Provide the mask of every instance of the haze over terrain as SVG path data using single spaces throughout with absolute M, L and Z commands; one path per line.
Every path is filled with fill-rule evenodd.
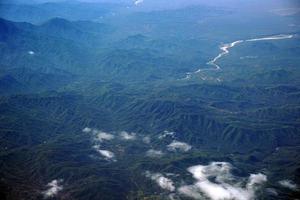
M 300 194 L 300 2 L 296 0 L 213 0 L 209 1 L 203 0 L 52 0 L 1 0 L 0 8 L 0 200 L 32 199 L 117 200 L 153 199 L 158 200 L 223 200 L 298 199 Z

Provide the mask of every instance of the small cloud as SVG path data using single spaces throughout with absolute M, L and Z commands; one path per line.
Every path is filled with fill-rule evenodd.
M 165 129 L 164 133 L 158 136 L 158 139 L 162 139 L 166 137 L 170 137 L 174 138 L 175 134 L 175 132 L 166 131 Z
M 94 145 L 93 147 L 98 153 L 104 157 L 105 157 L 106 161 L 107 160 L 117 161 L 113 158 L 115 158 L 115 156 L 113 152 L 106 150 L 100 149 L 100 145 Z
M 86 127 L 81 131 L 85 133 L 89 133 L 93 130 L 91 128 L 87 127 Z
M 288 180 L 282 180 L 278 182 L 281 186 L 289 189 L 294 191 L 298 191 L 299 190 L 298 186 L 294 183 L 292 182 L 294 181 Z
M 110 152 L 112 151 L 104 150 L 100 150 L 99 148 L 98 152 L 105 157 L 109 159 L 110 159 L 114 158 L 114 153 Z
M 103 131 L 97 130 L 99 129 L 94 129 L 87 127 L 83 129 L 82 132 L 87 133 L 93 133 L 91 134 L 95 137 L 92 139 L 96 140 L 94 141 L 103 142 L 103 140 L 110 140 L 114 139 L 114 135 L 111 134 Z
M 107 150 L 101 149 L 100 148 L 101 143 L 106 140 L 111 140 L 115 138 L 115 136 L 109 133 L 101 131 L 100 130 L 87 127 L 82 130 L 85 133 L 90 133 L 92 137 L 92 140 L 94 144 L 92 147 L 94 149 L 102 156 L 107 160 L 117 161 L 113 158 L 115 158 L 115 156 L 113 152 Z
M 33 51 L 28 51 L 29 56 L 30 55 L 34 55 L 36 53 Z
M 162 151 L 158 150 L 151 149 L 147 151 L 146 154 L 148 157 L 157 158 L 162 157 L 164 154 Z
M 135 140 L 136 138 L 136 134 L 134 133 L 129 133 L 125 131 L 122 131 L 120 134 L 121 139 L 126 140 Z
M 255 188 L 258 187 L 267 181 L 267 177 L 263 174 L 261 173 L 257 173 L 259 174 L 251 174 L 248 181 L 247 188 L 249 190 L 257 189 Z
M 63 186 L 60 184 L 64 181 L 62 179 L 56 180 L 57 179 L 53 180 L 47 184 L 47 188 L 49 188 L 41 193 L 43 193 L 45 198 L 51 198 L 57 195 L 58 193 L 59 192 L 63 190 Z
M 101 131 L 98 131 L 95 136 L 95 140 L 100 141 L 98 142 L 102 142 L 104 140 L 110 140 L 114 139 L 114 135 Z
M 149 144 L 151 142 L 151 138 L 148 136 L 146 136 L 142 139 L 144 143 Z
M 134 3 L 136 6 L 144 2 L 144 0 L 135 0 Z
M 171 151 L 180 151 L 185 152 L 189 151 L 192 147 L 188 144 L 183 142 L 181 142 L 174 140 L 173 142 L 168 145 L 167 146 L 168 150 Z
M 148 171 L 146 171 L 146 177 L 150 178 L 150 179 L 155 181 L 161 188 L 172 192 L 175 191 L 175 187 L 173 181 L 170 179 L 163 176 L 162 174 L 158 173 L 152 173 Z

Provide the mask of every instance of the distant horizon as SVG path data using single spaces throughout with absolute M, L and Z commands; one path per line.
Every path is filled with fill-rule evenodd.
M 23 3 L 27 4 L 38 3 L 59 2 L 85 2 L 98 3 L 96 2 L 103 3 L 103 2 L 110 3 L 133 3 L 138 2 L 141 4 L 145 4 L 147 3 L 159 5 L 160 4 L 169 4 L 170 6 L 170 2 L 177 4 L 184 4 L 182 5 L 199 3 L 201 4 L 214 5 L 216 6 L 221 5 L 223 6 L 226 5 L 228 6 L 233 5 L 251 4 L 255 4 L 259 3 L 261 4 L 278 5 L 282 5 L 296 7 L 300 7 L 300 0 L 266 0 L 262 1 L 256 0 L 215 0 L 208 1 L 204 0 L 188 0 L 190 1 L 182 0 L 158 0 L 160 1 L 154 0 L 33 0 L 29 1 L 23 0 L 1 0 L 0 3 Z
M 119 4 L 123 4 L 131 7 L 136 9 L 145 10 L 157 10 L 174 9 L 178 9 L 184 7 L 196 5 L 201 5 L 218 7 L 242 9 L 246 11 L 261 10 L 265 10 L 269 11 L 275 9 L 290 9 L 297 10 L 298 13 L 300 13 L 300 0 L 263 0 L 265 1 L 257 0 L 214 0 L 210 1 L 202 0 L 188 0 L 190 1 L 182 0 L 122 0 L 33 0 L 29 2 L 25 0 L 1 0 L 0 2 L 3 4 L 24 4 L 28 5 L 32 4 L 53 3 L 61 3 L 66 2 L 70 3 L 74 2 L 85 3 L 100 3 Z

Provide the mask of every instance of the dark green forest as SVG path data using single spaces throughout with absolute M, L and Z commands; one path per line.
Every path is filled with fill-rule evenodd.
M 0 2 L 0 200 L 15 200 L 59 199 L 66 200 L 114 200 L 210 199 L 214 200 L 295 199 L 300 197 L 300 13 L 300 7 L 289 8 L 267 7 L 258 5 L 236 6 L 198 4 L 156 9 L 142 1 L 80 2 L 75 1 L 36 3 Z M 230 46 L 234 41 L 243 41 Z

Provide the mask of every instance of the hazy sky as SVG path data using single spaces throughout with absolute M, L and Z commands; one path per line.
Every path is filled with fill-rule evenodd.
M 201 3 L 201 4 L 217 6 L 240 7 L 248 7 L 246 6 L 255 7 L 267 7 L 271 8 L 278 7 L 278 8 L 285 7 L 300 7 L 300 0 L 0 0 L 0 2 L 11 3 L 11 2 L 34 3 L 51 2 L 68 1 L 73 2 L 77 1 L 90 2 L 98 2 L 121 3 L 125 3 L 140 6 L 152 6 L 150 7 L 157 6 L 161 7 L 176 6 L 184 6 L 192 4 L 196 4 Z

